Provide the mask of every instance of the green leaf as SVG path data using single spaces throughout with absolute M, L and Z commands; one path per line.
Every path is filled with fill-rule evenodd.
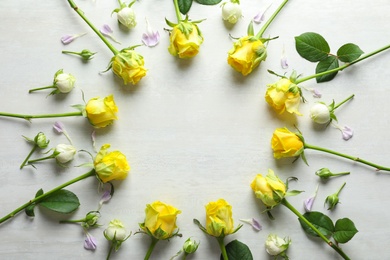
M 308 212 L 302 215 L 311 223 L 311 224 L 321 232 L 324 236 L 329 237 L 333 234 L 334 230 L 334 225 L 332 220 L 327 216 L 320 212 L 311 211 L 313 212 Z M 307 234 L 318 237 L 318 234 L 313 230 L 304 222 L 300 219 L 298 219 L 302 227 Z
M 188 13 L 192 5 L 193 0 L 178 0 L 178 4 L 180 12 L 184 15 Z
M 40 205 L 56 212 L 63 213 L 65 214 L 70 213 L 76 210 L 79 206 L 80 205 L 78 197 L 73 193 L 70 191 L 62 189 L 54 193 L 48 197 L 44 199 L 39 203 Z
M 352 239 L 352 238 L 358 231 L 355 226 L 353 222 L 349 219 L 348 218 L 344 218 L 336 221 L 335 226 L 335 231 L 333 235 L 333 238 L 339 243 L 345 243 Z
M 347 43 L 339 48 L 337 52 L 338 59 L 343 62 L 351 62 L 357 59 L 364 53 L 360 48 L 360 47 L 355 44 L 351 43 Z
M 337 57 L 333 56 L 330 56 L 326 58 L 326 59 L 319 62 L 316 67 L 316 74 L 319 73 L 334 69 L 339 67 L 339 65 Z M 318 83 L 330 81 L 336 76 L 338 72 L 337 71 L 335 72 L 318 77 L 316 77 L 317 84 Z
M 296 49 L 300 56 L 312 62 L 315 62 L 323 60 L 327 58 L 330 52 L 330 48 L 328 44 L 324 38 L 320 35 L 316 33 L 312 32 L 302 33 L 300 36 L 295 37 Z
M 32 203 L 32 204 L 26 207 L 25 210 L 26 215 L 27 215 L 31 217 L 35 217 L 34 209 L 36 205 L 36 203 Z M 42 195 L 43 193 L 44 195 L 43 189 L 39 189 L 36 193 L 35 198 L 36 198 Z
M 194 0 L 200 4 L 205 5 L 215 5 L 221 2 L 223 0 Z
M 248 246 L 245 244 L 237 240 L 233 240 L 225 246 L 226 248 L 227 255 L 229 260 L 253 260 L 253 257 L 251 252 Z M 223 257 L 222 254 L 220 259 L 223 260 Z

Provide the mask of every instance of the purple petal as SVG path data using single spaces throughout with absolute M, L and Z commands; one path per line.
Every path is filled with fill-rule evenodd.
M 313 89 L 312 91 L 313 95 L 313 97 L 317 98 L 321 98 L 322 96 L 322 95 L 317 89 Z
M 64 132 L 64 126 L 62 122 L 58 121 L 56 121 L 53 126 L 53 128 L 58 134 L 59 132 L 59 134 Z
M 86 232 L 86 237 L 84 243 L 84 248 L 88 250 L 95 250 L 97 247 L 97 242 L 96 238 L 93 237 L 90 233 L 86 231 L 85 234 Z
M 260 13 L 258 13 L 254 16 L 253 21 L 258 24 L 260 24 L 263 20 L 264 22 L 265 16 L 265 14 L 268 9 L 269 9 L 272 4 L 270 4 L 270 5 L 263 9 L 258 12 Z
M 315 198 L 316 197 L 311 197 L 309 198 L 304 200 L 304 208 L 306 212 L 310 212 L 312 209 Z
M 345 126 L 341 129 L 342 133 L 342 138 L 347 141 L 348 140 L 353 137 L 353 129 L 349 128 L 351 127 Z
M 71 43 L 75 38 L 71 35 L 63 35 L 65 36 L 61 37 L 61 42 L 66 45 L 67 44 Z
M 113 31 L 109 25 L 108 24 L 104 24 L 100 30 L 101 33 L 106 36 L 110 36 L 113 32 Z
M 258 221 L 254 218 L 252 218 L 252 226 L 255 230 L 260 231 L 262 230 L 262 227 Z
M 146 33 L 143 33 L 142 37 L 142 41 L 146 46 L 151 47 L 155 46 L 159 43 L 160 37 L 159 32 L 157 31 L 153 31 L 147 19 L 146 18 L 146 22 L 147 28 Z

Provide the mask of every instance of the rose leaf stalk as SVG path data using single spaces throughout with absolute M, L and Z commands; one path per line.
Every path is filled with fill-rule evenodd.
M 284 0 L 281 4 L 272 15 L 267 21 L 256 35 L 256 38 L 260 39 L 268 27 L 278 14 L 288 1 L 289 0 Z M 178 0 L 174 0 L 176 1 Z
M 42 194 L 42 195 L 38 196 L 22 205 L 13 211 L 1 218 L 0 219 L 0 224 L 13 217 L 18 213 L 34 203 L 38 203 L 56 192 L 72 184 L 91 176 L 95 176 L 95 171 L 93 168 L 92 170 L 69 181 L 64 183 L 49 191 Z
M 313 231 L 317 233 L 319 237 L 323 240 L 331 247 L 341 256 L 346 260 L 347 260 L 351 259 L 342 251 L 342 249 L 335 244 L 326 237 L 309 221 L 284 198 L 283 198 L 281 202 L 281 204 L 285 206 L 290 210 L 301 220 L 310 227 Z
M 331 154 L 338 156 L 354 161 L 365 164 L 369 166 L 373 167 L 377 169 L 377 171 L 381 170 L 386 171 L 390 171 L 390 167 L 387 167 L 376 164 L 363 159 L 338 152 L 325 148 L 309 144 L 305 143 L 304 144 L 304 149 L 310 149 L 319 151 Z
M 70 5 L 74 10 L 89 26 L 99 37 L 113 53 L 115 55 L 119 53 L 119 52 L 107 39 L 89 20 L 84 14 L 84 12 L 77 7 L 73 0 L 68 0 L 68 1 Z
M 349 63 L 344 64 L 343 66 L 319 73 L 315 74 L 306 77 L 300 78 L 302 79 L 298 79 L 293 83 L 298 84 L 308 80 L 326 75 L 336 72 L 341 71 L 346 68 L 354 64 L 364 60 L 372 56 L 390 48 L 390 44 L 379 49 L 362 56 L 359 58 Z

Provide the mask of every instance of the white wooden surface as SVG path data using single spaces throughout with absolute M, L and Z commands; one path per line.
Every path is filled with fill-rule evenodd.
M 109 244 L 102 235 L 105 227 L 113 217 L 122 220 L 130 231 L 138 231 L 138 223 L 143 222 L 145 205 L 159 199 L 182 210 L 177 222 L 183 237 L 160 242 L 150 259 L 170 259 L 190 235 L 202 242 L 193 259 L 219 259 L 219 249 L 215 239 L 205 236 L 192 222 L 194 217 L 204 222 L 204 204 L 224 197 L 232 206 L 236 225 L 243 218 L 258 218 L 264 229 L 256 233 L 248 224 L 225 240 L 238 239 L 249 246 L 255 259 L 270 259 L 264 249 L 264 242 L 269 233 L 292 237 L 292 244 L 288 252 L 290 259 L 339 259 L 335 252 L 321 241 L 306 237 L 294 215 L 285 208 L 279 207 L 273 210 L 276 220 L 272 221 L 263 213 L 264 207 L 254 196 L 249 186 L 256 173 L 266 173 L 270 167 L 283 179 L 294 175 L 300 180 L 290 184 L 291 188 L 307 191 L 289 201 L 303 212 L 303 200 L 312 194 L 319 183 L 319 192 L 313 208 L 328 214 L 333 220 L 347 216 L 354 221 L 359 232 L 343 249 L 353 259 L 388 259 L 390 254 L 388 245 L 390 209 L 389 175 L 349 161 L 312 151 L 306 151 L 309 167 L 301 161 L 275 160 L 269 147 L 274 128 L 297 125 L 309 143 L 327 147 L 385 165 L 390 165 L 388 129 L 390 105 L 388 101 L 390 53 L 386 52 L 356 65 L 342 72 L 331 82 L 320 84 L 310 81 L 303 83 L 306 87 L 320 90 L 326 103 L 341 101 L 352 93 L 357 96 L 336 111 L 340 125 L 349 125 L 356 133 L 350 141 L 342 141 L 340 132 L 332 127 L 324 129 L 313 126 L 308 115 L 309 108 L 316 101 L 309 92 L 303 91 L 308 102 L 301 105 L 302 117 L 277 116 L 264 101 L 266 85 L 277 80 L 267 69 L 289 74 L 294 69 L 306 76 L 313 74 L 315 65 L 301 59 L 295 50 L 294 37 L 308 31 L 318 32 L 327 39 L 334 53 L 344 43 L 355 42 L 367 53 L 390 43 L 389 2 L 385 0 L 306 1 L 294 0 L 288 3 L 264 35 L 280 38 L 269 43 L 267 60 L 248 77 L 243 77 L 226 63 L 227 51 L 233 46 L 229 34 L 235 37 L 243 36 L 251 18 L 269 3 L 261 0 L 242 1 L 244 17 L 233 27 L 222 22 L 220 6 L 204 6 L 194 3 L 190 13 L 192 20 L 207 19 L 199 25 L 205 39 L 198 56 L 190 60 L 179 60 L 168 53 L 169 38 L 164 19 L 175 20 L 172 1 L 139 1 L 133 6 L 138 16 L 138 26 L 130 31 L 121 30 L 111 12 L 117 5 L 117 1 L 77 0 L 77 4 L 97 27 L 109 24 L 122 45 L 115 45 L 118 49 L 140 43 L 142 33 L 146 30 L 145 17 L 161 35 L 161 43 L 154 48 L 142 47 L 136 49 L 144 56 L 148 74 L 137 86 L 125 86 L 110 72 L 100 74 L 106 67 L 112 55 L 100 40 L 70 7 L 67 1 L 20 1 L 2 0 L 0 4 L 0 52 L 1 98 L 0 111 L 19 113 L 73 112 L 71 105 L 82 103 L 81 90 L 85 93 L 86 99 L 113 94 L 119 108 L 118 120 L 113 126 L 97 131 L 97 146 L 108 143 L 126 155 L 132 168 L 128 180 L 115 183 L 116 191 L 114 198 L 102 208 L 101 227 L 90 231 L 98 240 L 98 249 L 94 252 L 83 249 L 84 235 L 78 225 L 62 225 L 57 222 L 62 216 L 37 209 L 35 219 L 30 219 L 23 213 L 0 226 L 0 258 L 5 259 L 105 259 Z M 88 155 L 80 153 L 67 169 L 63 169 L 51 162 L 37 164 L 37 169 L 27 168 L 19 171 L 19 166 L 31 148 L 21 135 L 32 137 L 41 130 L 51 138 L 50 148 L 67 140 L 52 131 L 53 119 L 34 120 L 31 124 L 23 120 L 2 118 L 0 122 L 0 164 L 1 200 L 0 215 L 4 215 L 31 198 L 39 188 L 47 190 L 85 172 L 85 168 L 74 167 L 89 160 Z M 51 84 L 54 73 L 61 68 L 75 76 L 77 88 L 66 96 L 47 97 L 45 92 L 28 94 L 28 89 Z M 81 207 L 68 218 L 78 218 L 95 209 L 100 198 L 95 180 L 89 179 L 69 187 L 80 197 Z M 92 151 L 90 135 L 93 130 L 83 118 L 62 119 L 77 148 Z M 143 259 L 149 244 L 149 238 L 139 234 L 130 237 L 111 259 Z M 335 171 L 352 171 L 350 176 L 320 182 L 314 172 L 323 166 Z M 337 190 L 345 180 L 347 184 L 340 196 L 340 204 L 331 213 L 322 205 L 326 197 Z M 85 48 L 98 52 L 93 60 L 84 64 L 79 58 L 62 54 L 62 50 L 80 50 Z M 60 41 L 61 35 L 88 33 L 65 47 Z M 290 67 L 287 71 L 280 68 L 280 57 L 284 46 Z M 281 1 L 275 1 L 267 14 L 271 13 Z

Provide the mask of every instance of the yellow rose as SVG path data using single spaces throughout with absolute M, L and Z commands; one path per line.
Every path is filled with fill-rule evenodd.
M 101 148 L 94 160 L 94 168 L 100 180 L 105 183 L 112 180 L 122 180 L 126 178 L 130 169 L 130 167 L 124 154 L 118 151 L 107 152 L 111 145 L 105 143 Z
M 96 128 L 100 128 L 105 127 L 113 123 L 113 120 L 117 120 L 116 113 L 118 109 L 114 101 L 113 94 L 102 99 L 98 97 L 89 100 L 85 108 L 86 116 L 91 124 Z
M 200 45 L 203 43 L 203 38 L 199 29 L 197 25 L 193 23 L 189 22 L 180 22 L 178 25 L 174 26 L 171 32 L 170 37 L 170 45 L 168 51 L 174 56 L 179 56 L 179 58 L 192 58 L 198 54 Z
M 228 56 L 227 60 L 228 64 L 232 66 L 235 70 L 241 73 L 245 76 L 252 72 L 252 70 L 256 68 L 260 63 L 260 62 L 265 60 L 267 56 L 267 52 L 265 47 L 262 41 L 252 36 L 246 36 L 241 38 L 235 42 L 233 48 L 228 52 Z
M 285 111 L 290 113 L 294 113 L 300 115 L 302 115 L 298 110 L 300 103 L 301 96 L 299 87 L 286 78 L 281 78 L 279 81 L 273 84 L 269 84 L 265 95 L 265 99 L 268 104 L 277 112 L 281 114 Z
M 274 131 L 271 141 L 271 146 L 274 152 L 274 157 L 278 159 L 284 157 L 292 157 L 300 155 L 303 152 L 304 148 L 304 143 L 300 137 L 297 134 L 293 133 L 286 128 L 279 128 Z
M 284 197 L 286 192 L 286 184 L 277 177 L 272 170 L 269 170 L 265 178 L 262 174 L 257 174 L 251 185 L 252 190 L 255 192 L 256 197 L 260 199 L 268 207 L 273 207 L 279 204 Z
M 151 204 L 146 205 L 145 213 L 146 215 L 144 223 L 140 224 L 141 228 L 154 237 L 158 239 L 168 239 L 175 235 L 174 231 L 177 228 L 176 223 L 177 215 L 181 213 L 181 211 L 172 206 L 159 201 L 156 201 Z
M 210 202 L 205 206 L 206 210 L 206 230 L 209 235 L 216 237 L 225 236 L 235 232 L 234 228 L 234 224 L 232 216 L 232 206 L 223 199 L 220 199 L 215 202 Z
M 144 67 L 144 60 L 142 56 L 133 50 L 125 49 L 120 52 L 114 56 L 111 60 L 111 64 L 112 70 L 116 75 L 123 79 L 124 84 L 132 83 L 134 85 L 138 83 L 146 74 L 146 70 Z

